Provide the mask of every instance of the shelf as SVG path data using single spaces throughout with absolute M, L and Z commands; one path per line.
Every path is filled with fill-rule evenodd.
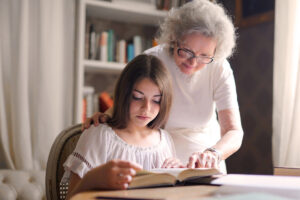
M 109 73 L 120 73 L 123 69 L 125 66 L 125 64 L 114 62 L 104 62 L 93 60 L 84 60 L 84 66 L 85 72 L 98 73 L 104 73 L 102 72 Z
M 96 0 L 86 0 L 86 12 L 89 16 L 98 17 L 104 19 L 133 23 L 147 25 L 152 25 L 158 26 L 161 21 L 166 17 L 167 11 L 156 10 L 156 9 L 151 7 L 147 8 L 137 3 L 133 6 L 129 6 L 124 3 L 115 3 Z

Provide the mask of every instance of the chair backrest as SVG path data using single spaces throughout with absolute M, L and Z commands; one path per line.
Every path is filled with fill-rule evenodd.
M 65 200 L 68 189 L 68 184 L 64 185 L 60 184 L 60 182 L 64 173 L 63 163 L 64 163 L 68 156 L 72 153 L 76 146 L 78 140 L 82 132 L 81 129 L 81 124 L 77 124 L 62 131 L 56 138 L 51 148 L 48 159 L 47 163 L 46 172 L 46 196 L 48 200 Z

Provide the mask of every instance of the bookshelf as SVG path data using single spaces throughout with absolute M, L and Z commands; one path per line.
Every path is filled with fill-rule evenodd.
M 83 90 L 86 83 L 87 75 L 100 76 L 115 76 L 119 74 L 125 65 L 124 63 L 112 62 L 105 62 L 98 60 L 90 60 L 85 58 L 85 44 L 86 24 L 88 19 L 90 18 L 106 24 L 107 27 L 111 25 L 114 30 L 114 24 L 120 25 L 124 23 L 125 25 L 129 26 L 128 30 L 130 30 L 128 34 L 132 34 L 141 27 L 150 27 L 157 29 L 159 22 L 161 22 L 167 14 L 167 11 L 158 10 L 153 7 L 148 7 L 138 3 L 134 5 L 129 3 L 125 3 L 125 1 L 119 1 L 115 0 L 111 1 L 93 0 L 77 0 L 76 18 L 77 16 L 76 25 L 76 50 L 75 63 L 76 67 L 75 74 L 75 82 L 74 86 L 75 91 L 74 114 L 74 123 L 82 123 L 82 117 L 83 107 L 82 103 L 83 95 Z M 99 84 L 98 82 L 93 84 Z

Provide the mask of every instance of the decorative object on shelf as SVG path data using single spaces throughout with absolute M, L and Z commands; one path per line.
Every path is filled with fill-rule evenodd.
M 113 106 L 113 100 L 110 95 L 107 92 L 103 91 L 105 92 L 101 92 L 99 96 L 100 109 L 101 110 L 99 111 L 104 113 L 105 111 Z

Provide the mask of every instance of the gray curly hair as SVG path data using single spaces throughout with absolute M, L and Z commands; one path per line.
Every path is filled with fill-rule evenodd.
M 170 10 L 168 15 L 160 26 L 159 34 L 157 38 L 158 43 L 168 45 L 165 47 L 169 48 L 169 52 L 173 55 L 174 46 L 178 40 L 183 36 L 190 33 L 198 32 L 208 37 L 216 39 L 217 43 L 215 55 L 214 57 L 216 61 L 220 61 L 227 58 L 231 56 L 234 50 L 236 42 L 236 36 L 235 29 L 231 20 L 225 12 L 223 6 L 219 4 L 213 3 L 207 0 L 194 0 L 186 4 L 179 8 L 173 8 Z

